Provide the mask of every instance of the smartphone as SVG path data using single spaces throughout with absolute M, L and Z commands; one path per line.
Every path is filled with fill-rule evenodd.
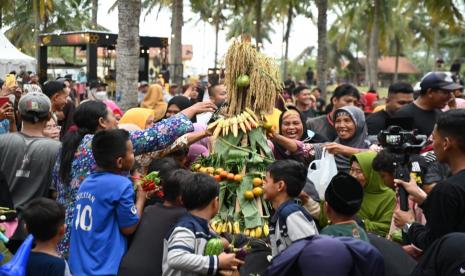
M 5 103 L 9 103 L 9 97 L 5 96 L 1 96 L 3 97 L 0 97 L 0 107 L 2 107 Z
M 11 74 L 7 74 L 5 78 L 5 83 L 6 87 L 10 89 L 11 88 L 17 85 L 15 75 Z

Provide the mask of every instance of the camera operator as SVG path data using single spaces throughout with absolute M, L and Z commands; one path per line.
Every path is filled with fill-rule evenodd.
M 408 183 L 397 179 L 393 181 L 398 185 L 402 185 L 414 200 L 423 210 L 427 221 L 425 225 L 418 224 L 412 220 L 404 225 L 403 230 L 407 235 L 410 242 L 415 246 L 423 250 L 427 249 L 435 240 L 451 232 L 465 232 L 465 110 L 451 110 L 440 115 L 433 131 L 433 148 L 438 161 L 447 164 L 451 171 L 452 176 L 438 183 L 432 190 L 429 195 L 418 186 L 414 177 Z
M 409 157 L 409 172 L 415 174 L 416 181 L 427 194 L 436 183 L 444 179 L 444 178 L 438 170 L 437 161 L 429 161 L 421 155 L 413 154 Z M 396 227 L 402 227 L 405 223 L 413 221 L 424 223 L 425 221 L 422 210 L 418 206 L 412 199 L 408 201 L 409 211 L 404 211 L 400 210 L 399 197 L 397 194 L 397 203 L 391 223 L 388 238 L 397 241 L 401 241 L 401 230 Z M 377 154 L 372 164 L 373 169 L 379 173 L 385 185 L 391 189 L 396 190 L 394 181 L 395 177 L 395 165 L 396 159 L 394 155 L 387 150 L 383 150 Z

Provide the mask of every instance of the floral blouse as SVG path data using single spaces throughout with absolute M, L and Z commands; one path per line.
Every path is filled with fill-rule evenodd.
M 67 257 L 69 249 L 71 227 L 74 215 L 75 201 L 75 197 L 82 182 L 88 176 L 96 170 L 96 164 L 92 154 L 91 145 L 93 134 L 86 134 L 77 149 L 72 165 L 71 174 L 71 183 L 63 183 L 59 176 L 60 158 L 58 158 L 52 173 L 53 179 L 53 184 L 57 192 L 57 202 L 65 206 L 66 210 L 66 219 L 65 217 L 66 229 L 65 235 L 58 246 L 58 250 L 63 256 Z M 193 132 L 193 127 L 192 123 L 183 113 L 178 114 L 155 124 L 150 128 L 143 130 L 130 132 L 130 138 L 132 142 L 135 155 L 140 155 L 144 153 L 151 152 L 163 149 L 167 147 L 179 137 L 188 132 Z

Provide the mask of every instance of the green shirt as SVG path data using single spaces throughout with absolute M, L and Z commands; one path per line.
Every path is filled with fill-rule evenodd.
M 321 234 L 323 234 L 333 236 L 346 236 L 351 237 L 365 241 L 369 242 L 368 236 L 367 235 L 364 229 L 359 226 L 355 223 L 348 223 L 346 224 L 339 224 L 329 225 L 322 229 L 320 233 Z

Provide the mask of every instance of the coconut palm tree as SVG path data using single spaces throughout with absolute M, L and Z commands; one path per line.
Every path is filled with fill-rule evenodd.
M 328 45 L 327 40 L 327 18 L 328 0 L 316 0 L 318 11 L 317 27 L 318 31 L 318 41 L 317 60 L 317 64 L 318 86 L 322 93 L 322 98 L 325 99 L 326 97 L 326 85 L 327 63 L 327 49 Z
M 120 105 L 123 110 L 126 110 L 137 105 L 137 96 L 138 74 L 140 50 L 139 24 L 141 9 L 141 0 L 125 0 L 123 1 L 118 1 L 118 26 L 119 28 L 116 49 L 117 54 L 116 61 L 116 77 L 117 89 L 121 94 L 121 101 Z

